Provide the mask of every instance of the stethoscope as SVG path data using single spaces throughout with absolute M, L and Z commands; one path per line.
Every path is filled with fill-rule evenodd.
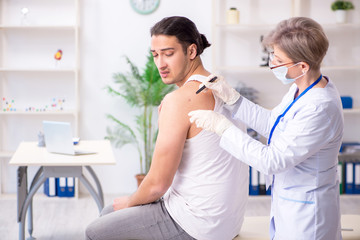
M 273 133 L 281 118 L 285 116 L 285 115 L 288 111 L 294 104 L 298 99 L 299 99 L 307 92 L 313 87 L 317 84 L 319 83 L 322 78 L 322 73 L 319 78 L 302 92 L 298 97 L 294 99 L 291 103 L 285 110 L 282 114 L 278 116 L 270 132 L 269 138 L 268 141 L 268 145 L 270 144 Z

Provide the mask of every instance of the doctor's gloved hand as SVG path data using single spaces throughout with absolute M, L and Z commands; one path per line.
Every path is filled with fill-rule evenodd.
M 192 111 L 188 114 L 190 117 L 190 122 L 192 123 L 196 122 L 195 123 L 198 128 L 202 128 L 208 131 L 211 131 L 216 133 L 220 136 L 222 135 L 224 131 L 233 125 L 234 124 L 223 115 L 213 111 L 209 110 L 194 110 L 196 111 Z
M 225 102 L 226 104 L 231 105 L 235 103 L 240 97 L 240 93 L 238 92 L 228 84 L 222 76 L 217 76 L 217 79 L 213 82 L 209 82 L 209 80 L 216 76 L 211 74 L 212 75 L 208 76 L 208 80 L 202 84 L 201 83 L 200 88 L 204 85 L 208 88 L 212 90 L 214 94 Z

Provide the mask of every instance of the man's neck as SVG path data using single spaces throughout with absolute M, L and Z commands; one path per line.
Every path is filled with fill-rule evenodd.
M 183 85 L 187 80 L 190 76 L 198 74 L 198 75 L 202 75 L 206 76 L 210 75 L 210 72 L 209 72 L 205 69 L 203 65 L 200 57 L 198 56 L 197 56 L 192 63 L 187 74 L 185 75 L 184 79 L 180 82 L 176 84 L 179 87 L 183 86 Z

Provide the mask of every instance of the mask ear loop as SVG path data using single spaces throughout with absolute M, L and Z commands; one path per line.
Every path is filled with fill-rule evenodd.
M 307 72 L 305 69 L 302 69 L 302 74 L 299 76 L 293 79 L 295 80 L 305 75 Z M 292 67 L 298 64 L 301 64 L 303 62 L 299 62 L 294 65 Z
M 302 74 L 299 76 L 293 79 L 295 80 L 299 78 L 304 76 L 307 72 L 306 73 L 305 69 L 302 69 Z M 296 65 L 302 63 L 300 62 L 299 62 L 294 65 L 292 67 Z

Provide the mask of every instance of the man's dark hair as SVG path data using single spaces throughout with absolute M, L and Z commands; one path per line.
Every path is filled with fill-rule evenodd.
M 205 49 L 211 45 L 203 34 L 200 34 L 196 26 L 192 21 L 185 17 L 175 16 L 169 17 L 164 18 L 153 26 L 150 31 L 151 36 L 164 35 L 171 36 L 175 36 L 178 40 L 182 47 L 186 55 L 187 47 L 192 44 L 195 44 L 197 48 L 197 56 L 201 54 Z

